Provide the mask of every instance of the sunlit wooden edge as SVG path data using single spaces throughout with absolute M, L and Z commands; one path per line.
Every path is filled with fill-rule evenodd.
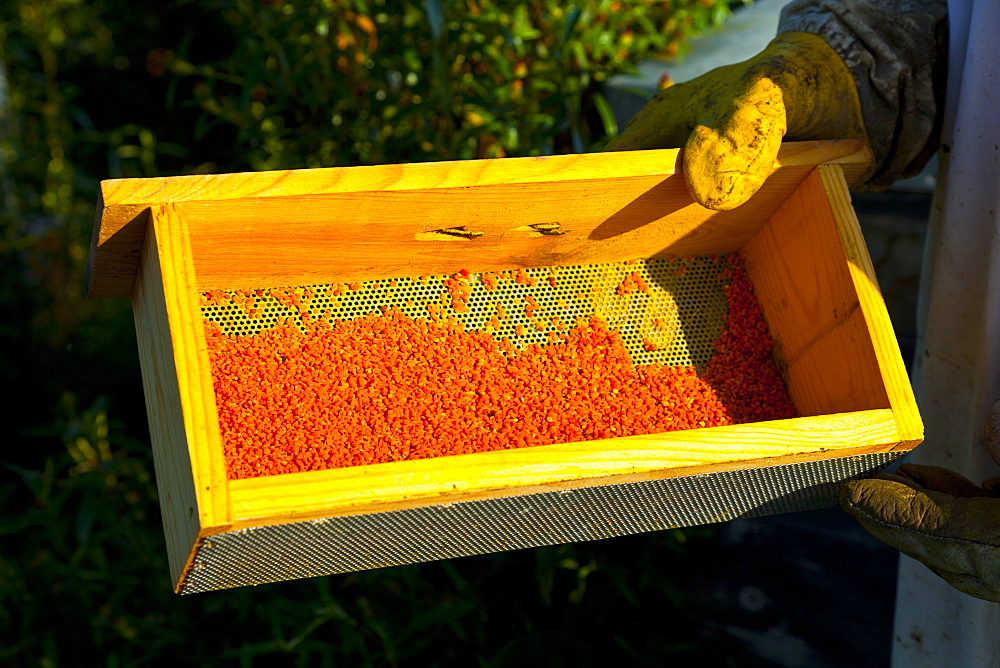
M 883 382 L 898 425 L 901 440 L 911 449 L 923 441 L 924 431 L 916 400 L 887 309 L 879 287 L 877 277 L 856 214 L 851 206 L 847 184 L 837 167 L 820 166 L 819 171 L 845 252 L 852 280 L 869 329 Z
M 174 205 L 154 207 L 151 224 L 144 240 L 142 280 L 138 281 L 133 303 L 152 447 L 156 464 L 156 476 L 172 580 L 177 585 L 190 565 L 190 544 L 204 527 L 228 524 L 229 501 L 225 465 L 205 338 L 201 332 L 201 317 L 194 285 L 194 270 L 186 221 Z
M 568 444 L 554 445 L 229 481 L 232 524 L 205 533 L 302 520 L 394 510 L 444 503 L 680 476 L 894 450 L 901 444 L 895 416 L 889 408 L 864 411 Z
M 253 197 L 277 197 L 313 194 L 457 187 L 586 179 L 681 173 L 680 149 L 654 149 L 638 151 L 573 154 L 536 157 L 505 158 L 256 172 L 104 180 L 101 185 L 103 207 L 198 200 L 220 200 Z M 849 171 L 854 164 L 863 168 L 871 162 L 871 154 L 862 140 L 793 142 L 782 144 L 774 168 L 831 163 L 843 164 Z

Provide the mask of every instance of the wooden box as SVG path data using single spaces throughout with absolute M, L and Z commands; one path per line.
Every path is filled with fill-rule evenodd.
M 101 188 L 89 276 L 91 296 L 132 298 L 171 573 L 177 592 L 184 593 L 630 533 L 830 505 L 842 480 L 871 474 L 921 441 L 923 427 L 846 187 L 868 158 L 860 141 L 789 144 L 783 147 L 771 178 L 746 205 L 724 213 L 694 204 L 685 187 L 676 150 L 106 181 Z M 736 251 L 742 255 L 775 343 L 776 357 L 800 418 L 228 481 L 198 296 L 206 290 L 326 283 L 451 273 L 460 267 L 476 272 Z

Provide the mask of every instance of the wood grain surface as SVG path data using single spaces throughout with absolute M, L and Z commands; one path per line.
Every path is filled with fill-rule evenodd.
M 224 459 L 203 326 L 193 279 L 193 269 L 186 225 L 176 206 L 168 204 L 154 207 L 132 302 L 156 474 L 172 579 L 176 586 L 187 567 L 194 543 L 206 528 L 228 526 L 230 509 Z
M 819 415 L 890 407 L 865 311 L 860 307 L 860 300 L 820 174 L 814 170 L 741 251 L 776 347 L 776 357 L 784 373 L 789 394 L 802 415 Z M 846 196 L 846 191 L 833 194 L 839 197 Z
M 416 506 L 597 485 L 712 472 L 890 450 L 900 439 L 892 410 L 884 409 L 842 414 L 573 443 L 247 479 L 230 481 L 233 527 L 239 527 L 390 510 Z
M 102 182 L 88 271 L 89 294 L 94 298 L 131 295 L 150 206 L 166 202 L 181 203 L 189 223 L 199 289 L 230 289 L 271 285 L 292 285 L 450 272 L 458 262 L 471 271 L 499 270 L 526 266 L 580 264 L 687 252 L 711 239 L 719 243 L 714 252 L 733 250 L 781 203 L 817 163 L 834 162 L 858 172 L 871 157 L 862 141 L 784 144 L 769 182 L 746 204 L 730 212 L 713 212 L 692 202 L 679 169 L 679 149 L 661 150 L 252 173 L 113 180 Z M 478 235 L 461 241 L 427 233 L 462 227 Z M 562 234 L 534 235 L 528 227 L 537 224 L 559 224 Z
M 856 214 L 852 205 L 846 181 L 835 165 L 820 165 L 817 169 L 846 257 L 847 265 L 867 325 L 868 333 L 878 365 L 883 386 L 896 419 L 903 442 L 901 446 L 908 449 L 914 447 L 923 440 L 923 425 L 909 378 L 877 279 Z

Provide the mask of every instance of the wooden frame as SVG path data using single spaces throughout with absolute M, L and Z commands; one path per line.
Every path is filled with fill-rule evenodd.
M 713 212 L 693 203 L 685 188 L 677 150 L 270 173 L 104 181 L 91 257 L 90 290 L 94 297 L 132 296 L 172 577 L 178 588 L 192 567 L 197 546 L 215 535 L 253 527 L 726 471 L 910 449 L 922 439 L 922 425 L 844 180 L 862 170 L 868 155 L 859 142 L 812 142 L 785 146 L 766 185 L 747 204 L 731 212 Z M 451 273 L 459 265 L 474 272 L 536 266 L 583 264 L 646 257 L 738 251 L 742 254 L 770 328 L 790 393 L 803 418 L 232 481 L 227 481 L 198 300 L 199 291 Z M 560 235 L 540 234 L 537 224 L 559 224 Z

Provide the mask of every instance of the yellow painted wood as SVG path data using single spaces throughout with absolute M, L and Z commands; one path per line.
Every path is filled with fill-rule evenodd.
M 878 283 L 875 271 L 853 207 L 845 178 L 836 165 L 819 165 L 818 170 L 847 258 L 848 267 L 860 305 L 865 317 L 886 392 L 898 424 L 901 437 L 907 446 L 913 447 L 923 440 L 923 426 L 910 381 Z
M 254 173 L 103 181 L 91 253 L 89 280 L 91 297 L 112 297 L 130 294 L 149 207 L 162 202 L 185 202 L 200 289 L 291 285 L 451 272 L 457 263 L 473 272 L 530 266 L 578 264 L 693 252 L 725 252 L 737 249 L 818 162 L 832 161 L 860 171 L 871 157 L 861 141 L 809 142 L 784 145 L 766 187 L 746 204 L 731 212 L 714 212 L 692 202 L 679 171 L 678 149 L 665 150 Z M 474 237 L 458 241 L 433 234 L 437 230 L 464 226 Z M 562 235 L 542 235 L 525 229 L 537 224 L 559 224 Z
M 784 373 L 789 394 L 801 414 L 807 416 L 885 408 L 890 407 L 878 359 L 850 267 L 820 173 L 814 170 L 741 250 L 747 269 L 775 342 L 776 358 Z M 842 198 L 846 191 L 832 193 Z
M 230 482 L 233 527 L 252 526 L 314 518 L 375 512 L 444 502 L 476 500 L 484 498 L 703 473 L 890 450 L 900 439 L 892 411 L 886 409 L 795 419 L 555 445 L 238 480 Z
M 194 272 L 187 229 L 177 205 L 168 204 L 154 207 L 142 254 L 142 261 L 133 298 L 133 305 L 144 390 L 172 579 L 176 586 L 187 566 L 193 547 L 202 531 L 228 526 L 230 513 L 225 466 L 203 325 L 194 285 Z

